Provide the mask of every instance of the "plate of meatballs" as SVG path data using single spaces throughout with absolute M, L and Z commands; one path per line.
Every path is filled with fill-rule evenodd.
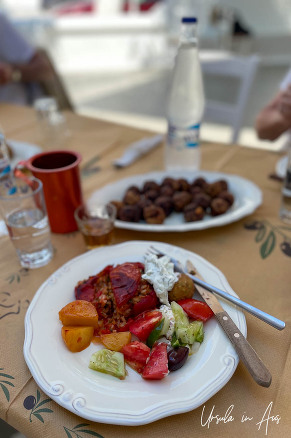
M 169 172 L 162 171 L 131 176 L 107 185 L 93 193 L 88 202 L 111 202 L 117 207 L 117 219 L 114 225 L 119 228 L 143 231 L 166 232 L 181 232 L 204 229 L 229 224 L 253 213 L 262 202 L 262 191 L 252 182 L 239 176 L 217 172 L 206 171 L 188 172 Z

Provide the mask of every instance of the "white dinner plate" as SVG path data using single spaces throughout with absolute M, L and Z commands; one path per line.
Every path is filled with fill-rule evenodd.
M 93 343 L 80 353 L 71 353 L 66 347 L 61 337 L 61 324 L 58 317 L 59 310 L 68 303 L 74 300 L 74 288 L 77 282 L 97 273 L 109 264 L 142 261 L 145 252 L 152 243 L 165 253 L 170 253 L 184 263 L 189 258 L 207 281 L 236 296 L 224 276 L 218 269 L 196 254 L 174 246 L 162 243 L 142 241 L 132 241 L 118 245 L 105 247 L 91 251 L 71 260 L 49 277 L 38 290 L 30 305 L 25 318 L 25 330 L 24 357 L 34 379 L 41 389 L 58 404 L 85 419 L 98 422 L 122 425 L 140 425 L 149 423 L 164 417 L 193 410 L 205 402 L 225 385 L 234 373 L 238 363 L 238 357 L 227 337 L 214 318 L 205 323 L 205 338 L 197 353 L 191 356 L 180 370 L 173 372 L 160 381 L 147 381 L 142 379 L 140 375 L 127 366 L 128 374 L 124 380 L 91 370 L 88 366 L 91 354 L 102 347 Z M 246 324 L 244 315 L 235 307 L 223 301 L 223 306 L 246 337 Z
M 108 202 L 114 200 L 122 200 L 126 191 L 131 185 L 135 185 L 141 188 L 144 182 L 149 180 L 153 180 L 159 183 L 166 177 L 180 178 L 184 178 L 191 182 L 198 176 L 204 177 L 209 183 L 220 179 L 224 179 L 228 182 L 229 190 L 235 197 L 235 201 L 233 205 L 225 214 L 214 217 L 207 215 L 201 221 L 191 222 L 185 222 L 182 214 L 173 213 L 165 220 L 163 224 L 148 224 L 144 222 L 135 223 L 116 220 L 115 225 L 119 228 L 141 231 L 166 232 L 172 231 L 177 232 L 182 232 L 194 230 L 198 230 L 225 225 L 238 220 L 253 213 L 258 206 L 262 204 L 262 192 L 255 184 L 248 180 L 239 176 L 217 172 L 205 171 L 189 172 L 183 171 L 179 172 L 156 172 L 132 176 L 107 185 L 92 194 L 88 202 Z
M 13 153 L 13 155 L 11 161 L 11 167 L 14 168 L 15 166 L 19 161 L 26 160 L 42 151 L 42 149 L 38 146 L 30 143 L 13 140 L 8 139 L 7 142 Z
M 288 160 L 288 156 L 283 156 L 277 161 L 276 166 L 276 173 L 279 177 L 284 178 L 285 178 L 287 169 Z

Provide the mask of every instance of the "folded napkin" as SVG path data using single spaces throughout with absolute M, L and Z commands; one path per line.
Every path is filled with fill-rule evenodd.
M 132 144 L 125 150 L 123 156 L 113 161 L 113 165 L 118 168 L 122 168 L 128 166 L 134 162 L 140 157 L 146 154 L 159 144 L 163 139 L 163 135 L 155 135 L 157 136 L 144 138 L 143 139 Z

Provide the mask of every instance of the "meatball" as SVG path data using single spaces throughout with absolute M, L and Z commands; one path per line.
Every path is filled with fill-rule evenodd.
M 119 219 L 123 221 L 132 222 L 139 222 L 141 218 L 141 208 L 137 205 L 126 205 L 122 207 L 121 207 L 119 211 Z
M 152 189 L 147 191 L 144 194 L 145 197 L 151 201 L 154 201 L 159 195 L 159 191 L 157 190 Z
M 229 206 L 228 202 L 223 199 L 219 198 L 216 198 L 211 201 L 210 209 L 211 207 L 211 212 L 212 216 L 217 216 L 223 214 L 228 210 Z
M 168 177 L 166 178 L 162 181 L 161 187 L 162 186 L 168 185 L 175 191 L 179 190 L 179 182 L 176 180 L 172 178 Z
M 144 219 L 143 210 L 144 208 L 150 206 L 148 205 L 152 205 L 152 201 L 151 201 L 143 196 L 142 196 L 139 201 L 137 205 L 140 207 L 141 211 L 141 219 Z
M 132 205 L 137 204 L 140 199 L 140 194 L 134 190 L 132 189 L 128 189 L 123 199 L 124 204 L 128 205 Z
M 205 193 L 201 192 L 202 193 L 199 193 L 194 196 L 193 197 L 193 203 L 196 203 L 197 206 L 201 206 L 203 209 L 207 209 L 210 205 L 211 201 L 211 197 Z
M 165 185 L 161 187 L 160 192 L 160 196 L 163 196 L 172 197 L 174 193 L 174 189 L 169 185 Z
M 133 191 L 139 194 L 141 193 L 139 188 L 137 186 L 133 185 L 134 186 L 131 186 L 127 189 Z
M 114 200 L 109 202 L 114 205 L 116 208 L 116 216 L 119 220 L 119 213 L 120 209 L 124 206 L 124 203 L 121 201 Z
M 226 191 L 227 189 L 227 185 L 226 181 L 222 180 L 218 181 L 217 181 L 210 184 L 206 187 L 205 192 L 213 198 L 217 197 L 222 191 Z
M 227 191 L 224 191 L 222 192 L 217 196 L 222 199 L 223 199 L 229 203 L 229 206 L 232 206 L 234 202 L 234 197 L 231 193 Z
M 190 222 L 202 220 L 205 214 L 205 210 L 200 206 L 196 206 L 198 205 L 194 203 L 191 203 L 187 205 L 184 210 L 184 218 L 186 222 Z
M 197 187 L 195 186 L 202 188 L 200 189 L 204 189 L 207 185 L 207 183 L 205 179 L 201 177 L 197 178 L 193 181 L 192 186 L 195 187 Z
M 192 197 L 190 193 L 185 191 L 178 191 L 180 192 L 175 192 L 173 198 L 174 207 L 175 211 L 179 212 L 183 211 L 184 207 L 192 201 Z
M 174 285 L 171 291 L 169 291 L 168 295 L 169 301 L 178 301 L 182 299 L 191 298 L 192 298 L 193 295 L 195 291 L 195 287 L 193 282 L 190 277 L 183 273 L 181 273 L 178 280 Z
M 155 201 L 154 203 L 156 206 L 161 207 L 164 211 L 166 216 L 168 216 L 172 213 L 174 209 L 174 205 L 173 201 L 171 197 L 163 196 L 159 196 Z
M 179 183 L 179 190 L 182 191 L 189 191 L 191 186 L 190 186 L 189 182 L 185 179 L 183 178 L 179 178 L 177 182 Z
M 198 194 L 204 193 L 201 187 L 197 186 L 190 186 L 189 192 L 190 192 L 193 197 Z
M 218 183 L 219 183 L 221 187 L 221 191 L 227 191 L 228 189 L 228 184 L 226 180 L 219 180 Z
M 154 181 L 146 181 L 143 186 L 143 190 L 142 188 L 143 193 L 148 192 L 146 191 L 152 190 L 159 191 L 160 187 L 159 184 L 158 184 Z
M 164 210 L 160 207 L 156 206 L 153 204 L 143 209 L 143 213 L 145 221 L 150 224 L 162 224 L 164 221 L 166 216 Z

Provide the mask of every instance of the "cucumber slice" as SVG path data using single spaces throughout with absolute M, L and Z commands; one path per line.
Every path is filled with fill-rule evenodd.
M 192 345 L 195 340 L 195 336 L 192 332 L 192 331 L 188 329 L 191 327 L 181 327 L 176 330 L 177 339 L 178 338 L 181 344 L 188 344 Z
M 102 349 L 92 354 L 89 364 L 89 368 L 103 373 L 109 374 L 120 379 L 124 379 L 126 374 L 123 354 L 119 352 L 111 351 L 107 349 Z
M 184 344 L 188 344 L 192 345 L 195 342 L 200 342 L 200 344 L 203 340 L 204 335 L 203 328 L 203 323 L 199 321 L 194 321 L 187 326 L 189 327 L 180 327 L 176 329 L 176 334 L 178 339 Z
M 172 301 L 171 306 L 172 311 L 175 318 L 175 328 L 186 327 L 189 325 L 189 320 L 187 315 L 184 311 L 182 307 L 174 301 Z
M 192 321 L 194 322 L 190 323 L 191 329 L 195 335 L 195 341 L 201 343 L 203 343 L 202 342 L 204 338 L 203 322 L 199 321 Z
M 172 341 L 172 346 L 176 347 L 178 346 L 190 344 L 191 346 L 195 342 L 202 343 L 204 336 L 203 326 L 203 322 L 199 321 L 194 321 L 190 323 L 187 315 L 181 306 L 175 302 L 171 302 L 171 306 L 175 319 L 175 337 Z

